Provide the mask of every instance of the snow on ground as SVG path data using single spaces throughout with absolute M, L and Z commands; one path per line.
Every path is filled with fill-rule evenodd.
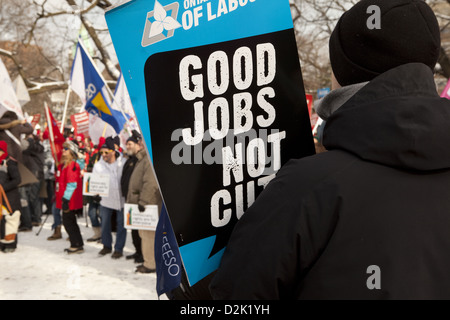
M 0 300 L 154 300 L 158 299 L 156 292 L 156 275 L 135 273 L 136 264 L 131 260 L 126 260 L 125 256 L 134 253 L 134 248 L 131 237 L 131 231 L 128 231 L 127 239 L 123 257 L 117 260 L 112 259 L 110 254 L 103 257 L 98 256 L 98 252 L 102 249 L 102 244 L 85 241 L 93 235 L 91 226 L 86 227 L 85 217 L 79 218 L 78 221 L 84 241 L 84 253 L 69 255 L 63 251 L 71 245 L 67 239 L 67 233 L 63 230 L 63 239 L 48 242 L 47 237 L 52 234 L 51 227 L 54 219 L 50 215 L 38 236 L 39 227 L 34 227 L 32 232 L 18 232 L 18 247 L 14 253 L 0 253 Z M 167 300 L 164 294 L 160 300 Z

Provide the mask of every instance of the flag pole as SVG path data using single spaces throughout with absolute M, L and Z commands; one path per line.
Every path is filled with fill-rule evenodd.
M 52 152 L 54 156 L 55 160 L 57 166 L 59 166 L 59 163 L 55 148 L 54 141 L 53 126 L 52 126 L 49 112 L 49 108 L 47 103 L 45 100 L 44 105 L 46 114 L 47 122 L 47 126 L 49 131 L 50 137 L 50 142 L 51 148 L 53 152 Z
M 66 117 L 68 105 L 70 95 L 71 91 L 71 84 L 69 80 L 68 90 L 66 96 L 65 104 L 64 108 L 62 121 L 60 131 L 62 133 L 64 132 Z
M 102 137 L 104 137 L 106 132 L 107 126 L 109 124 L 105 123 L 102 134 Z

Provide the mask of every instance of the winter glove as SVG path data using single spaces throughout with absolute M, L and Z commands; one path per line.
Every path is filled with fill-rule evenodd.
M 138 207 L 138 208 L 140 212 L 144 212 L 145 211 L 145 207 L 144 206 L 139 204 Z
M 62 200 L 62 208 L 63 212 L 67 212 L 70 211 L 69 206 L 69 200 L 68 200 L 64 198 Z
M 22 140 L 20 141 L 21 143 L 21 147 L 22 151 L 24 151 L 28 149 L 30 145 L 30 142 L 27 140 Z
M 97 195 L 93 197 L 93 201 L 96 203 L 100 203 L 101 199 L 102 198 L 98 195 Z

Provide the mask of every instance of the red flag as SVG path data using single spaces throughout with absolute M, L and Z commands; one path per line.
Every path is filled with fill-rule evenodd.
M 45 104 L 45 108 L 47 124 L 48 135 L 50 142 L 51 149 L 53 157 L 57 165 L 59 165 L 62 153 L 63 144 L 65 140 L 59 128 L 57 123 L 54 118 L 46 102 Z

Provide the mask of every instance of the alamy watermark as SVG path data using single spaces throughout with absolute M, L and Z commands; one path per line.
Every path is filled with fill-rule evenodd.
M 277 129 L 250 129 L 244 132 L 231 129 L 222 132 L 211 130 L 205 130 L 201 138 L 193 142 L 192 134 L 189 134 L 190 129 L 177 129 L 172 132 L 171 141 L 178 142 L 172 149 L 171 154 L 171 160 L 175 165 L 188 164 L 202 164 L 211 165 L 216 164 L 233 167 L 237 164 L 246 165 L 247 169 L 251 176 L 257 176 L 271 174 L 279 170 L 281 166 L 281 141 L 286 138 L 286 131 L 281 131 Z
M 368 29 L 370 30 L 377 29 L 381 29 L 381 10 L 379 6 L 375 5 L 371 5 L 367 8 L 366 12 L 367 14 L 371 14 L 371 16 L 367 19 L 367 23 L 366 24 Z
M 367 278 L 366 285 L 369 290 L 380 289 L 381 289 L 381 270 L 379 266 L 375 265 L 371 265 L 366 269 L 366 273 L 371 275 Z

